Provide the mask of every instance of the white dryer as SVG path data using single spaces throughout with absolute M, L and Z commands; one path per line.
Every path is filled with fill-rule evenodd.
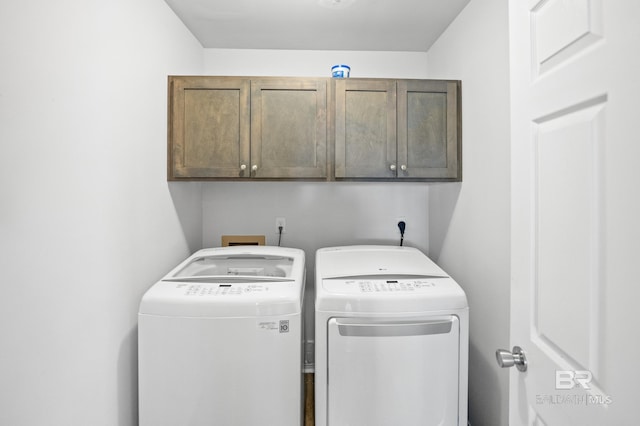
M 468 329 L 468 306 L 465 294 L 458 284 L 424 254 L 415 248 L 383 246 L 352 246 L 319 249 L 316 254 L 315 347 L 315 425 L 320 426 L 461 426 L 467 424 Z
M 298 249 L 264 246 L 237 246 L 200 250 L 188 258 L 147 291 L 139 306 L 139 417 L 141 426 L 204 426 L 219 425 L 256 426 L 260 425 L 299 426 L 302 421 L 302 320 L 301 315 L 305 276 L 305 253 Z

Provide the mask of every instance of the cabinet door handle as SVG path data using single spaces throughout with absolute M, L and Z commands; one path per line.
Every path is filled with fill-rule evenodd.
M 246 164 L 241 164 L 240 166 L 240 170 L 242 171 L 246 170 L 247 167 Z
M 402 171 L 406 171 L 407 170 L 407 166 L 403 164 L 402 166 L 401 164 L 401 169 Z
M 257 165 L 253 165 L 251 169 L 251 170 L 255 172 L 256 171 L 258 170 L 258 166 Z
M 396 169 L 396 165 L 395 164 L 391 164 L 390 166 L 390 170 L 393 171 L 397 170 Z

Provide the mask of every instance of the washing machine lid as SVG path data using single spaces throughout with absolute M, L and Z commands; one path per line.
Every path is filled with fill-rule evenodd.
M 301 310 L 305 279 L 304 252 L 298 249 L 264 246 L 238 246 L 200 250 L 185 260 L 146 292 L 141 301 L 139 310 L 139 314 L 166 316 L 219 318 L 224 317 L 254 317 L 299 314 Z
M 205 249 L 196 252 L 168 274 L 162 279 L 168 281 L 211 282 L 227 281 L 231 279 L 237 281 L 254 282 L 277 281 L 290 281 L 299 280 L 304 270 L 304 254 L 303 250 L 279 247 L 263 246 L 233 246 L 228 247 Z
M 410 313 L 417 314 L 464 309 L 468 309 L 466 295 L 460 286 L 429 258 L 417 249 L 408 247 L 366 246 L 351 246 L 321 249 L 316 252 L 316 312 L 371 313 L 405 314 Z
M 319 279 L 333 278 L 342 278 L 362 276 L 400 276 L 449 277 L 441 268 L 419 250 L 411 247 L 397 246 L 351 246 L 323 248 L 316 251 L 316 272 Z

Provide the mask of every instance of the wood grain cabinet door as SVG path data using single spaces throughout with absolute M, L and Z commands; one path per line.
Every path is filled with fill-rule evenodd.
M 316 79 L 267 78 L 251 80 L 251 160 L 252 178 L 327 178 L 327 87 L 328 79 Z
M 398 80 L 397 86 L 398 118 L 397 158 L 398 164 L 398 177 L 411 179 L 422 178 L 442 180 L 460 180 L 460 152 L 459 105 L 458 106 L 459 81 L 419 80 Z
M 220 178 L 235 178 L 250 177 L 250 116 L 249 109 L 250 83 L 249 79 L 231 77 L 169 76 L 169 121 L 168 180 Z
M 335 79 L 335 178 L 396 178 L 396 80 Z

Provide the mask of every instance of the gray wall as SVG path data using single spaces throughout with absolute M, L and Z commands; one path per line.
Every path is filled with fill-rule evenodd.
M 303 249 L 306 255 L 305 332 L 307 342 L 314 339 L 315 251 L 322 247 L 361 244 L 399 244 L 400 236 L 397 224 L 399 218 L 404 218 L 407 224 L 404 243 L 427 252 L 428 200 L 428 187 L 419 183 L 391 184 L 387 183 L 287 182 L 232 182 L 205 185 L 203 189 L 204 246 L 220 246 L 221 235 L 265 235 L 268 245 L 277 245 L 278 239 L 275 217 L 286 217 L 286 232 L 283 236 L 281 245 Z M 313 362 L 313 356 L 307 356 L 307 363 Z
M 106 2 L 32 0 L 0 3 L 0 197 L 0 394 L 0 424 L 15 426 L 122 426 L 137 425 L 137 309 L 142 293 L 176 263 L 201 245 L 201 201 L 199 184 L 168 185 L 166 179 L 166 75 L 172 73 L 200 73 L 202 68 L 202 48 L 162 0 L 114 0 Z
M 508 371 L 499 369 L 495 361 L 495 349 L 509 346 L 510 248 L 510 183 L 508 13 L 507 0 L 471 1 L 428 53 L 429 78 L 454 78 L 462 80 L 463 132 L 463 183 L 455 185 L 434 185 L 430 187 L 429 219 L 430 251 L 435 260 L 457 280 L 467 293 L 470 309 L 469 417 L 473 426 L 499 426 L 508 424 Z

